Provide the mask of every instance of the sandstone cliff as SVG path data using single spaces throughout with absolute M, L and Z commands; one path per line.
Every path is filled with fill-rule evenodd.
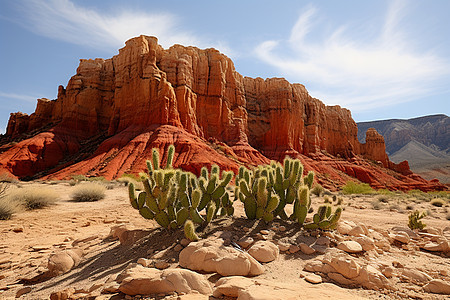
M 336 188 L 353 177 L 378 188 L 403 189 L 419 188 L 425 190 L 445 188 L 438 183 L 427 181 L 410 173 L 406 164 L 396 165 L 389 161 L 385 151 L 384 139 L 375 130 L 369 129 L 365 145 L 357 140 L 357 128 L 349 110 L 336 106 L 327 106 L 317 99 L 311 97 L 303 85 L 290 83 L 280 78 L 265 79 L 244 77 L 235 70 L 232 60 L 214 49 L 201 49 L 176 45 L 166 50 L 159 46 L 155 37 L 141 36 L 129 40 L 116 56 L 110 59 L 81 60 L 76 74 L 70 79 L 66 88 L 59 86 L 57 100 L 39 99 L 35 113 L 29 116 L 19 113 L 12 114 L 0 150 L 0 169 L 22 178 L 67 178 L 74 174 L 83 174 L 115 178 L 126 172 L 136 173 L 144 169 L 153 147 L 165 150 L 171 143 L 175 144 L 177 154 L 175 166 L 198 172 L 201 165 L 215 163 L 225 169 L 237 170 L 240 164 L 253 165 L 283 159 L 285 155 L 301 158 L 307 169 L 319 172 L 318 181 L 330 189 Z

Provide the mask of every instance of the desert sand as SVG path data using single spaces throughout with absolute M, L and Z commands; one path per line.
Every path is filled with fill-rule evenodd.
M 270 281 L 272 290 L 293 289 L 302 293 L 291 292 L 299 299 L 359 299 L 448 299 L 448 295 L 429 292 L 431 280 L 444 283 L 443 291 L 450 286 L 450 250 L 433 251 L 425 250 L 423 245 L 448 245 L 450 238 L 449 204 L 439 207 L 432 206 L 429 202 L 403 195 L 380 200 L 380 195 L 341 195 L 344 209 L 338 231 L 328 232 L 299 230 L 298 226 L 279 220 L 269 223 L 246 220 L 241 202 L 235 202 L 235 216 L 231 219 L 217 219 L 198 235 L 203 239 L 222 239 L 225 246 L 230 248 L 232 241 L 245 246 L 241 241 L 267 241 L 279 246 L 280 253 L 275 260 L 262 264 L 265 270 L 263 274 L 252 278 L 263 284 Z M 18 212 L 9 220 L 0 220 L 0 299 L 51 299 L 62 299 L 66 296 L 79 299 L 236 299 L 229 296 L 206 295 L 197 294 L 187 295 L 173 293 L 142 296 L 129 296 L 117 290 L 116 276 L 130 265 L 134 267 L 138 260 L 142 264 L 163 269 L 179 268 L 179 255 L 187 243 L 181 230 L 170 231 L 160 228 L 156 222 L 143 219 L 129 203 L 126 186 L 117 182 L 109 182 L 105 199 L 95 202 L 73 202 L 69 196 L 74 188 L 64 181 L 49 182 L 22 182 L 14 184 L 15 188 L 27 186 L 44 186 L 55 190 L 60 196 L 55 205 L 42 209 Z M 374 266 L 376 275 L 387 280 L 368 288 L 369 284 L 359 282 L 348 284 L 340 277 L 328 275 L 325 262 L 334 256 L 339 251 L 362 266 Z M 54 254 L 77 248 L 83 253 L 79 264 L 66 273 L 51 277 L 47 275 L 49 258 Z M 372 239 L 373 245 L 369 250 L 347 255 L 336 247 L 340 242 L 356 240 L 357 236 L 348 233 L 356 227 L 368 230 L 360 235 Z M 430 215 L 422 220 L 428 225 L 422 233 L 413 232 L 418 238 L 409 238 L 406 243 L 398 241 L 407 229 L 408 217 L 411 210 L 429 211 Z M 201 272 L 202 276 L 210 283 L 212 290 L 222 275 Z M 135 234 L 117 240 L 118 229 Z M 254 291 L 252 299 L 272 299 L 267 292 L 259 296 Z M 314 253 L 306 254 L 300 244 L 312 245 Z M 319 276 L 320 283 L 309 283 L 313 273 Z M 313 204 L 323 203 L 322 197 L 313 196 Z M 320 271 L 308 272 L 315 261 Z M 273 299 L 284 299 L 278 293 Z

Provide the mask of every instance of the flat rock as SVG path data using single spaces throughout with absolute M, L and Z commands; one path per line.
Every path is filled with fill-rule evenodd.
M 437 252 L 450 252 L 450 243 L 447 241 L 442 241 L 439 243 L 430 242 L 420 247 L 423 249 L 428 251 Z
M 410 281 L 422 283 L 426 283 L 432 280 L 433 278 L 427 274 L 423 272 L 416 269 L 403 268 L 401 273 L 404 278 Z
M 136 265 L 123 271 L 118 277 L 119 289 L 122 292 L 128 295 L 166 294 L 175 292 L 188 294 L 194 292 L 207 295 L 212 294 L 212 289 L 208 281 L 201 275 L 192 271 L 183 269 L 172 269 L 160 270 L 153 268 L 147 268 L 140 265 Z
M 254 278 L 248 278 L 236 276 L 230 277 L 223 277 L 216 282 L 213 296 L 217 298 L 222 298 L 223 296 L 235 298 L 239 300 L 293 300 L 304 299 L 306 294 L 309 299 L 363 299 L 350 293 L 344 289 L 329 283 L 323 283 L 319 285 L 312 285 L 304 281 L 299 281 L 294 284 Z
M 390 235 L 394 240 L 399 242 L 403 244 L 408 244 L 410 240 L 410 236 L 405 232 L 401 232 L 403 231 Z
M 247 249 L 252 243 L 253 245 L 254 239 L 251 237 L 245 237 L 241 239 L 237 242 L 238 245 L 244 249 Z
M 304 243 L 300 243 L 299 246 L 301 251 L 305 254 L 310 255 L 316 252 L 316 250 L 308 245 Z
M 450 295 L 450 282 L 437 279 L 433 279 L 424 286 L 424 290 L 431 293 L 439 294 Z
M 196 271 L 201 271 L 209 273 L 218 273 L 223 276 L 231 276 L 235 275 L 246 276 L 254 276 L 262 274 L 264 271 L 264 267 L 255 259 L 247 253 L 233 248 L 224 246 L 222 239 L 209 239 L 196 242 L 192 242 L 180 252 L 179 259 L 180 266 Z
M 270 262 L 278 258 L 279 254 L 279 248 L 273 243 L 269 241 L 257 241 L 248 251 L 248 253 L 258 261 L 261 262 L 265 263 Z
M 310 274 L 306 276 L 305 275 L 305 280 L 308 282 L 315 284 L 323 283 L 322 282 L 322 277 L 318 275 L 314 274 Z
M 357 242 L 355 241 L 344 241 L 338 243 L 337 248 L 344 251 L 348 253 L 355 253 L 362 252 L 363 250 L 362 246 Z
M 359 236 L 367 234 L 367 228 L 365 231 L 365 229 L 362 225 L 358 225 L 354 227 L 348 232 L 348 235 L 353 236 Z

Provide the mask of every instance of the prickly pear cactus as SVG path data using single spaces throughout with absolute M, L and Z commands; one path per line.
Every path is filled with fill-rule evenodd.
M 133 184 L 129 184 L 129 197 L 132 207 L 138 210 L 141 216 L 147 219 L 153 219 L 162 227 L 172 229 L 183 227 L 187 238 L 194 240 L 198 239 L 195 230 L 195 223 L 199 226 L 205 226 L 210 223 L 220 210 L 223 215 L 232 216 L 234 211 L 233 202 L 225 190 L 233 177 L 233 172 L 223 172 L 221 178 L 219 166 L 213 166 L 210 175 L 206 168 L 202 169 L 202 175 L 198 179 L 194 174 L 177 169 L 173 169 L 173 160 L 176 148 L 172 145 L 168 149 L 165 167 L 161 168 L 159 151 L 152 148 L 152 159 L 146 161 L 147 173 L 140 175 L 145 191 L 137 192 Z

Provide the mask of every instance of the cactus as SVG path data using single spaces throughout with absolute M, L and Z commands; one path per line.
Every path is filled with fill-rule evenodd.
M 280 201 L 279 196 L 272 193 L 272 187 L 268 183 L 266 175 L 269 174 L 267 169 L 262 169 L 255 173 L 256 176 L 262 176 L 256 179 L 252 187 L 249 187 L 245 179 L 241 179 L 239 183 L 239 191 L 242 191 L 242 196 L 238 196 L 243 199 L 245 212 L 248 219 L 263 219 L 267 222 L 272 221 L 274 217 L 273 213 L 278 206 Z
M 330 205 L 323 205 L 318 208 L 318 212 L 313 216 L 313 222 L 304 225 L 304 229 L 315 229 L 330 230 L 335 229 L 340 218 L 342 211 L 341 207 L 336 208 L 335 212 L 332 214 L 332 209 Z
M 194 223 L 190 220 L 187 220 L 184 224 L 184 231 L 186 238 L 190 240 L 191 241 L 198 241 L 199 239 L 199 238 L 195 231 L 195 227 Z

